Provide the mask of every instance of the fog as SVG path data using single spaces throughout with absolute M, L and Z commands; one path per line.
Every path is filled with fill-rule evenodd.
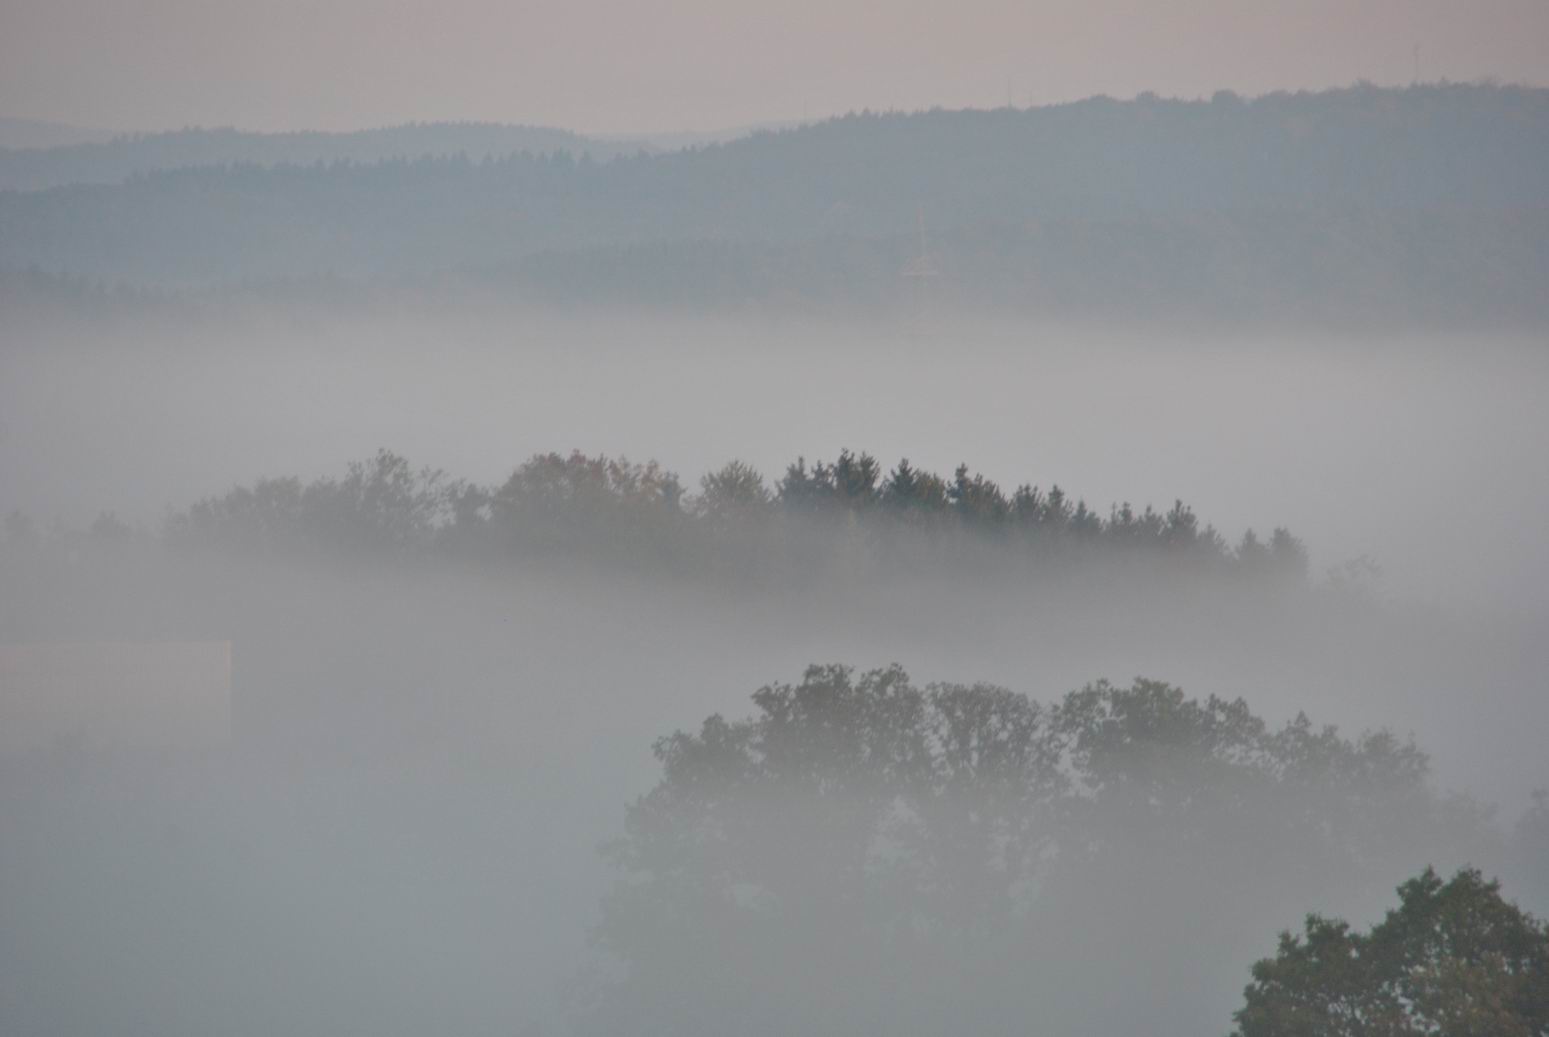
M 711 318 L 625 312 L 598 316 L 535 311 L 454 296 L 425 304 L 281 306 L 176 307 L 98 318 L 23 311 L 5 322 L 0 479 L 7 507 L 81 526 L 103 511 L 153 529 L 168 511 L 261 476 L 333 474 L 384 447 L 473 481 L 498 481 L 534 452 L 575 450 L 659 461 L 689 482 L 734 458 L 775 479 L 795 457 L 826 458 L 845 446 L 947 472 L 963 460 L 1007 484 L 1057 482 L 1102 511 L 1121 501 L 1165 507 L 1180 497 L 1229 536 L 1287 525 L 1310 545 L 1315 573 L 1364 555 L 1378 562 L 1393 593 L 1443 605 L 1546 608 L 1541 517 L 1549 506 L 1548 421 L 1541 406 L 1549 369 L 1541 337 L 1489 335 L 1058 325 L 944 315 L 879 323 L 761 316 Z
M 1512 839 L 1532 788 L 1549 784 L 1541 740 L 1549 725 L 1545 515 L 1549 500 L 1549 355 L 1531 338 L 1052 324 L 940 313 L 895 320 L 530 310 L 468 292 L 371 303 L 228 299 L 138 303 L 86 313 L 42 304 L 0 313 L 0 511 L 31 516 L 4 540 L 0 643 L 231 641 L 232 717 L 229 744 L 150 752 L 70 740 L 5 761 L 0 788 L 0 1011 L 19 1033 L 310 1033 L 713 1032 L 734 1017 L 745 1032 L 845 1032 L 881 1024 L 922 1032 L 1008 1032 L 1035 1015 L 1048 1033 L 1225 1032 L 1252 962 L 1311 909 L 1371 921 L 1406 876 L 1470 862 L 1508 877 L 1507 893 L 1543 912 L 1549 874 Z M 966 871 L 933 855 L 933 875 L 850 914 L 829 840 L 879 803 L 872 785 L 839 786 L 814 816 L 787 773 L 728 814 L 783 844 L 733 885 L 804 907 L 766 915 L 733 899 L 725 917 L 617 915 L 619 874 L 598 847 L 625 834 L 625 810 L 662 777 L 652 742 L 715 715 L 753 717 L 752 692 L 827 662 L 906 667 L 914 684 L 993 682 L 1049 707 L 1092 680 L 1156 677 L 1195 699 L 1242 697 L 1273 732 L 1302 712 L 1348 736 L 1387 727 L 1432 757 L 1425 791 L 1366 791 L 1345 802 L 1217 775 L 1204 786 L 1256 806 L 1140 817 L 1115 800 L 1029 856 L 1031 937 L 980 926 Z M 1006 486 L 1057 483 L 1095 508 L 1186 502 L 1229 541 L 1287 526 L 1311 552 L 1306 584 L 1266 591 L 1217 573 L 1088 561 L 1046 571 L 992 544 L 902 569 L 817 524 L 767 568 L 728 578 L 667 562 L 618 565 L 629 549 L 469 557 L 184 548 L 162 535 L 168 517 L 261 477 L 335 478 L 382 447 L 481 485 L 497 485 L 536 452 L 657 459 L 695 493 L 701 475 L 742 459 L 773 483 L 796 457 L 827 462 L 844 447 L 945 474 L 964 461 Z M 930 817 L 955 818 L 950 786 L 900 807 L 933 840 Z M 897 944 L 887 897 L 901 897 L 927 939 Z M 1337 834 L 1314 846 L 1276 826 L 1305 812 Z M 1495 818 L 1457 819 L 1454 791 L 1500 808 Z M 1041 719 L 1055 742 L 1079 729 L 1072 706 Z M 1130 848 L 1074 867 L 1081 840 Z M 105 511 L 128 525 L 83 533 Z M 767 1000 L 783 984 L 805 1003 Z
M 886 18 L 859 2 L 733 7 L 683 0 L 642 9 L 595 1 L 533 11 L 479 0 L 401 4 L 388 9 L 367 0 L 333 0 L 328 5 L 207 3 L 179 0 L 134 9 L 101 0 L 4 0 L 0 17 L 11 29 L 0 42 L 0 92 L 12 114 L 107 126 L 123 132 L 228 124 L 267 130 L 337 129 L 446 118 L 534 121 L 625 134 L 749 124 L 861 108 L 1050 103 L 1102 93 L 1128 97 L 1145 90 L 1199 97 L 1225 86 L 1251 92 L 1342 84 L 1363 78 L 1388 84 L 1435 78 L 1543 81 L 1544 11 L 1530 0 L 1479 0 L 1465 8 L 1439 0 L 1376 0 L 1355 8 L 1328 0 L 1272 0 L 1249 8 L 1217 0 L 1181 0 L 1161 8 L 1135 0 L 1017 5 L 975 0 L 951 8 L 909 3 Z
M 870 11 L 690 12 L 522 15 L 516 40 L 493 11 L 366 17 L 357 4 L 296 20 L 263 8 L 263 30 L 231 36 L 233 10 L 81 19 L 32 4 L 5 38 L 0 108 L 88 125 L 242 124 L 5 151 L 0 168 L 0 1035 L 76 1037 L 995 1034 L 1316 1037 L 1549 1034 L 1549 538 L 1549 247 L 1549 89 L 1447 78 L 1442 22 L 1470 21 L 1476 63 L 1517 70 L 1539 15 L 1514 2 L 1438 15 L 1381 59 L 1413 82 L 1240 96 L 1230 86 L 1349 83 L 1383 13 L 1126 4 L 1123 47 L 1034 26 L 1067 64 L 1059 104 L 1025 107 L 984 49 L 1026 47 L 1038 10 L 941 11 L 892 33 Z M 585 132 L 767 124 L 780 128 L 624 139 Z M 550 47 L 568 20 L 628 44 Z M 700 48 L 674 22 L 759 30 Z M 790 89 L 845 115 L 791 123 Z M 799 42 L 843 70 L 777 58 Z M 901 99 L 868 99 L 902 60 Z M 452 54 L 499 55 L 494 79 Z M 954 54 L 984 82 L 949 82 Z

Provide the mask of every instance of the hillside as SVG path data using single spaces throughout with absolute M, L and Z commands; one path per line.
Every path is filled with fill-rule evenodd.
M 210 166 L 136 176 L 123 184 L 0 193 L 0 267 L 40 269 L 174 287 L 315 276 L 414 277 L 457 271 L 504 271 L 519 291 L 545 296 L 702 303 L 898 294 L 901 268 L 919 253 L 922 222 L 944 295 L 1023 305 L 1146 302 L 1141 311 L 1403 313 L 1423 308 L 1428 319 L 1540 321 L 1549 257 L 1544 183 L 1549 182 L 1549 90 L 1441 84 L 1394 91 L 1369 87 L 1245 100 L 1226 93 L 1204 102 L 1099 99 L 1050 108 L 856 115 L 676 153 L 574 158 L 568 151 L 372 162 Z
M 268 166 L 345 162 L 370 164 L 390 160 L 465 155 L 476 160 L 525 152 L 545 154 L 563 151 L 603 158 L 638 149 L 634 141 L 603 141 L 555 128 L 487 123 L 426 123 L 348 132 L 316 132 L 256 133 L 227 128 L 194 128 L 162 133 L 119 135 L 106 140 L 75 140 L 55 146 L 0 146 L 0 189 L 35 190 L 75 184 L 117 184 L 133 176 L 188 167 L 245 165 Z

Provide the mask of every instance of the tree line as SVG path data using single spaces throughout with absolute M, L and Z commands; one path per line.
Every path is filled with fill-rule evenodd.
M 1030 561 L 1060 562 L 1085 557 L 1170 559 L 1194 567 L 1292 583 L 1305 582 L 1309 558 L 1302 542 L 1283 527 L 1263 539 L 1250 529 L 1233 545 L 1180 500 L 1164 511 L 1122 502 L 1102 514 L 1054 483 L 1046 489 L 1026 482 L 1009 489 L 963 463 L 947 477 L 901 460 L 888 470 L 872 454 L 844 449 L 831 461 L 795 460 L 772 485 L 754 467 L 736 460 L 702 476 L 694 493 L 662 465 L 573 452 L 536 454 L 498 485 L 482 486 L 429 469 L 416 469 L 402 456 L 383 450 L 369 460 L 350 464 L 344 478 L 269 478 L 205 499 L 170 517 L 166 532 L 173 544 L 259 551 L 317 550 L 336 553 L 466 554 L 480 557 L 540 554 L 579 555 L 648 564 L 705 562 L 736 570 L 802 553 L 869 552 L 892 562 L 989 546 L 1014 550 Z
M 74 184 L 109 184 L 164 170 L 193 167 L 364 164 L 429 157 L 467 156 L 475 160 L 521 154 L 542 155 L 563 152 L 602 159 L 639 150 L 639 143 L 605 141 L 550 127 L 468 122 L 410 124 L 350 132 L 303 131 L 271 133 L 247 132 L 229 128 L 191 128 L 168 132 L 118 135 L 109 140 L 40 148 L 0 148 L 0 189 L 37 190 Z

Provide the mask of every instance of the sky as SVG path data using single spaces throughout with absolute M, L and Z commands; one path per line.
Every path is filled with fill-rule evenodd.
M 1197 97 L 1225 87 L 1244 93 L 1339 86 L 1363 79 L 1382 84 L 1451 78 L 1549 84 L 1549 1 L 1533 0 L 960 0 L 949 2 L 850 0 L 570 0 L 566 2 L 355 0 L 0 0 L 0 115 L 127 131 L 218 125 L 260 130 L 353 128 L 448 119 L 535 123 L 612 134 L 705 130 L 820 117 L 852 110 L 1045 104 L 1102 94 L 1125 98 L 1148 89 L 1167 96 Z

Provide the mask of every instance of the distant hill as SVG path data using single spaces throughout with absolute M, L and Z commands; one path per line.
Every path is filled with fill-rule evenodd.
M 0 117 L 0 149 L 42 149 L 106 141 L 115 136 L 111 131 L 85 128 L 56 122 L 30 119 Z
M 789 308 L 847 316 L 878 312 L 914 320 L 932 313 L 974 309 L 1061 319 L 1172 320 L 1254 323 L 1518 329 L 1549 327 L 1549 294 L 1543 291 L 1549 266 L 1549 208 L 1513 213 L 1255 211 L 1122 220 L 1056 219 L 1021 227 L 978 227 L 931 235 L 932 277 L 924 282 L 906 275 L 918 255 L 917 236 L 816 239 L 783 243 L 696 240 L 544 253 L 481 274 L 477 281 L 531 302 L 575 306 L 599 302 L 694 309 Z
M 640 149 L 641 143 L 628 140 L 594 140 L 562 129 L 487 123 L 429 123 L 350 132 L 251 133 L 228 128 L 202 129 L 57 141 L 63 146 L 0 146 L 0 189 L 34 190 L 76 184 L 116 184 L 136 175 L 181 168 L 247 164 L 267 166 L 346 162 L 368 164 L 389 160 L 466 155 L 475 160 L 525 152 L 587 154 L 600 159 Z
M 808 124 L 808 121 L 786 121 L 738 126 L 702 131 L 686 130 L 627 135 L 607 135 L 595 138 L 607 142 L 613 142 L 633 151 L 635 145 L 648 152 L 664 152 L 703 147 L 709 145 L 726 143 L 760 133 L 790 130 Z
M 1205 102 L 1100 99 L 1041 109 L 855 115 L 679 152 L 577 158 L 571 153 L 302 166 L 239 166 L 156 172 L 116 185 L 0 194 L 0 263 L 174 287 L 328 275 L 360 278 L 504 270 L 527 290 L 581 300 L 619 295 L 661 302 L 897 294 L 924 222 L 942 293 L 1105 312 L 1135 305 L 1231 312 L 1324 307 L 1428 312 L 1445 302 L 1450 312 L 1539 319 L 1549 275 L 1549 90 L 1439 84 L 1393 91 L 1371 87 L 1246 99 L 1225 93 Z

